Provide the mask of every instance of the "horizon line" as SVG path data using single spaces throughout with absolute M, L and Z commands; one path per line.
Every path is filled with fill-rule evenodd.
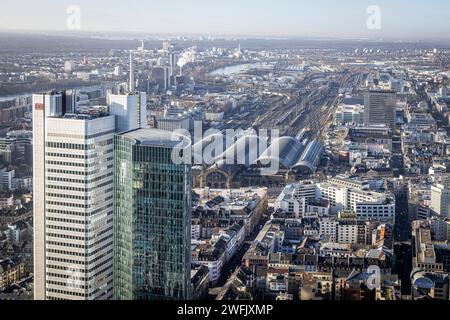
M 158 37 L 156 38 L 167 37 L 203 37 L 203 40 L 209 40 L 208 38 L 214 38 L 210 40 L 223 39 L 227 40 L 238 39 L 248 40 L 252 39 L 265 40 L 312 40 L 321 41 L 328 40 L 359 41 L 382 42 L 409 42 L 407 43 L 415 42 L 428 43 L 436 41 L 442 42 L 449 41 L 448 45 L 450 46 L 450 35 L 446 36 L 440 36 L 423 38 L 419 37 L 379 36 L 357 35 L 331 35 L 327 36 L 323 35 L 283 35 L 245 34 L 220 33 L 216 32 L 209 33 L 185 32 L 162 32 L 140 31 L 95 30 L 75 30 L 55 29 L 51 30 L 39 29 L 35 30 L 25 29 L 4 29 L 0 28 L 0 33 L 19 34 L 40 35 L 44 34 L 48 36 L 83 36 L 103 34 L 105 37 L 109 35 L 126 36 L 130 37 L 137 36 Z M 113 41 L 118 39 L 107 39 Z M 53 35 L 48 33 L 57 33 Z M 156 41 L 161 39 L 152 39 Z

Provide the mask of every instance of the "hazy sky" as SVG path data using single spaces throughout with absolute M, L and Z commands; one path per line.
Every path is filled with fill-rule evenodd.
M 81 10 L 81 31 L 110 31 L 164 33 L 182 33 L 234 35 L 340 37 L 407 38 L 427 39 L 432 38 L 450 38 L 450 1 L 445 0 L 303 0 L 82 0 L 1 0 L 0 21 L 0 30 L 67 30 L 67 6 L 76 4 Z M 366 11 L 369 5 L 378 5 L 381 9 L 381 30 L 369 30 L 366 23 L 368 16 Z

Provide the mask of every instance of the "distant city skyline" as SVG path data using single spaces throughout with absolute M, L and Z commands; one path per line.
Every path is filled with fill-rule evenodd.
M 0 31 L 60 31 L 145 33 L 160 34 L 191 34 L 245 36 L 290 37 L 368 38 L 379 39 L 425 39 L 449 38 L 450 24 L 447 14 L 450 10 L 450 2 L 444 0 L 414 1 L 400 0 L 396 1 L 378 0 L 343 0 L 339 1 L 325 0 L 314 1 L 282 0 L 276 2 L 268 0 L 229 0 L 225 2 L 206 0 L 175 0 L 151 2 L 140 0 L 112 3 L 106 0 L 90 1 L 84 0 L 70 1 L 64 0 L 60 1 L 50 0 L 43 3 L 27 0 L 5 0 L 0 15 Z M 374 5 L 380 8 L 380 28 L 370 29 L 367 25 L 369 15 L 367 8 Z M 66 10 L 71 6 L 77 6 L 80 10 L 79 29 L 71 30 L 67 27 L 71 14 Z

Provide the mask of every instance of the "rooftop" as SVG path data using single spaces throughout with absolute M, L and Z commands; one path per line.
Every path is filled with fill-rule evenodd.
M 156 129 L 137 129 L 121 134 L 120 136 L 135 140 L 137 144 L 148 146 L 162 146 L 172 148 L 176 147 L 180 147 L 180 142 L 184 143 L 183 144 L 183 148 L 189 147 L 190 143 L 190 138 L 177 133 Z

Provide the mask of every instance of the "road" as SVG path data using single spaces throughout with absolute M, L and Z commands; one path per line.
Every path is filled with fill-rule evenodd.
M 221 287 L 225 285 L 228 279 L 235 270 L 242 265 L 242 260 L 245 254 L 249 249 L 251 245 L 259 233 L 262 228 L 266 223 L 269 217 L 263 216 L 251 235 L 246 238 L 244 243 L 242 246 L 224 266 L 222 270 L 221 276 L 215 286 L 216 287 Z

